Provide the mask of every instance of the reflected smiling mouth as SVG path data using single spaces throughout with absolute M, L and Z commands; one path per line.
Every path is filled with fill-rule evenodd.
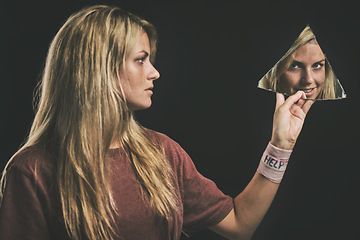
M 307 98 L 312 98 L 315 93 L 315 91 L 316 87 L 312 88 L 300 89 L 295 89 L 298 91 L 303 91 L 305 94 Z
M 310 88 L 308 89 L 297 89 L 297 91 L 303 91 L 305 93 L 310 93 L 316 88 Z

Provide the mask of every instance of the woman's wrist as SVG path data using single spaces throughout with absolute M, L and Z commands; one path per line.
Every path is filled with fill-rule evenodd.
M 276 147 L 284 150 L 293 150 L 294 147 L 296 142 L 292 142 L 288 141 L 280 140 L 280 138 L 272 137 L 270 141 L 271 144 Z
M 285 150 L 273 145 L 270 141 L 269 143 L 263 154 L 258 167 L 257 171 L 266 178 L 271 181 L 275 183 L 280 183 L 282 179 L 286 169 L 292 150 Z

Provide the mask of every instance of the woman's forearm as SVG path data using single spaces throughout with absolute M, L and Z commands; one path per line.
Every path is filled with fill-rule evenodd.
M 260 223 L 264 217 L 270 206 L 274 198 L 279 187 L 279 184 L 274 183 L 270 181 L 261 175 L 257 171 L 252 179 L 245 189 L 234 199 L 234 210 L 236 221 L 238 225 L 241 230 L 241 235 L 246 239 L 251 237 Z

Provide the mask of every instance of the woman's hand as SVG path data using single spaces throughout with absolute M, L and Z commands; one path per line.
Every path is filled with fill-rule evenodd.
M 306 96 L 304 92 L 300 91 L 291 96 L 285 101 L 284 95 L 276 92 L 276 105 L 273 122 L 273 128 L 272 137 L 270 142 L 275 146 L 284 149 L 288 150 L 292 150 L 295 144 L 299 134 L 302 128 L 306 115 L 314 101 L 312 100 L 306 100 Z
M 253 178 L 247 186 L 234 200 L 234 208 L 221 222 L 214 226 L 210 227 L 210 229 L 230 239 L 250 239 L 266 213 L 272 202 L 279 186 L 279 184 L 270 181 L 257 172 L 256 172 Z M 273 129 L 272 138 L 270 142 L 275 146 L 280 148 L 289 150 L 293 148 L 303 125 L 305 117 L 314 101 L 306 99 L 305 93 L 301 91 L 291 96 L 285 101 L 284 95 L 277 93 L 276 98 L 276 106 L 274 116 Z

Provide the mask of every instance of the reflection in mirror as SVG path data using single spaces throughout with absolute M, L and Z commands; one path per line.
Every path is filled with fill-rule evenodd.
M 336 77 L 329 62 L 320 47 L 310 27 L 306 26 L 289 50 L 286 53 L 265 75 L 258 83 L 258 87 L 264 89 L 271 91 L 283 93 L 286 95 L 291 95 L 300 90 L 305 92 L 307 99 L 321 100 L 336 99 L 341 99 L 347 97 L 339 81 Z

